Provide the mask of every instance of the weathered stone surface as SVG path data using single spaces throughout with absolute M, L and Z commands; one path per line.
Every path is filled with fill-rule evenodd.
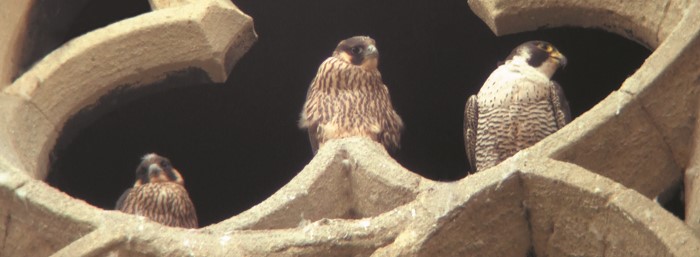
M 57 136 L 57 129 L 47 118 L 47 117 L 30 102 L 19 97 L 0 94 L 0 123 L 5 125 L 0 131 L 0 167 L 5 167 L 6 170 L 21 170 L 35 179 L 42 179 L 46 176 L 48 160 L 48 152 L 52 149 L 52 144 L 46 144 L 46 142 L 52 142 Z
M 552 158 L 576 164 L 602 175 L 609 177 L 652 198 L 656 196 L 674 183 L 679 181 L 682 176 L 682 167 L 676 164 L 671 151 L 651 119 L 639 104 L 628 93 L 614 92 L 599 104 L 564 128 L 556 137 L 561 137 L 567 140 L 568 144 L 550 145 L 546 143 L 542 148 L 552 152 Z
M 610 0 L 585 1 L 581 0 L 570 1 L 548 0 L 531 0 L 523 1 L 501 0 L 489 1 L 469 0 L 468 2 L 473 11 L 487 24 L 496 35 L 502 35 L 538 29 L 565 26 L 600 28 L 616 33 L 641 43 L 650 48 L 655 48 L 671 33 L 681 18 L 685 16 L 688 9 L 693 5 L 692 1 L 677 0 L 667 1 L 643 1 L 625 2 Z
M 533 0 L 523 1 L 469 1 L 470 6 L 498 36 L 548 26 L 577 26 L 602 28 L 641 42 L 656 50 L 632 77 L 598 105 L 555 134 L 493 168 L 452 183 L 439 183 L 422 178 L 400 166 L 377 144 L 366 139 L 352 138 L 330 141 L 298 175 L 274 195 L 249 210 L 217 224 L 194 230 L 165 227 L 140 217 L 93 207 L 44 184 L 48 154 L 67 119 L 119 86 L 149 86 L 175 71 L 202 69 L 212 81 L 224 81 L 234 65 L 256 39 L 251 19 L 227 1 L 151 0 L 152 12 L 127 19 L 83 35 L 57 49 L 12 83 L 8 76 L 17 70 L 18 32 L 26 28 L 23 18 L 32 2 L 5 2 L 0 10 L 0 23 L 14 25 L 0 33 L 0 59 L 0 245 L 0 256 L 523 256 L 532 248 L 540 256 L 696 256 L 700 249 L 700 242 L 693 231 L 650 199 L 682 179 L 693 143 L 688 140 L 694 129 L 700 77 L 700 2 L 683 0 L 623 2 L 608 0 L 582 1 Z
M 94 229 L 94 225 L 77 219 L 76 213 L 80 213 L 87 208 L 95 208 L 88 205 L 84 202 L 73 199 L 39 181 L 31 179 L 24 175 L 7 172 L 0 175 L 4 183 L 0 184 L 0 220 L 0 228 L 3 232 L 0 236 L 0 252 L 5 256 L 47 256 L 60 249 Z
M 210 227 L 215 230 L 222 229 L 236 229 L 255 230 L 293 228 L 323 219 L 335 218 L 359 219 L 378 215 L 414 200 L 422 183 L 431 183 L 400 167 L 377 143 L 354 140 L 350 140 L 353 147 L 347 147 L 348 143 L 336 142 L 321 150 L 311 162 L 288 184 L 265 201 L 247 211 L 221 223 Z M 372 158 L 368 156 L 382 156 L 385 158 Z
M 27 21 L 30 9 L 32 5 L 32 1 L 4 1 L 0 9 L 0 17 L 2 17 L 3 24 L 6 24 L 5 28 L 0 31 L 0 46 L 4 46 L 0 50 L 0 82 L 0 89 L 10 84 L 13 76 L 17 71 L 21 58 L 20 54 L 24 39 L 21 32 L 27 30 L 28 23 Z
M 697 18 L 700 13 L 695 5 L 686 11 L 689 16 L 681 20 L 678 27 L 645 62 L 639 70 L 624 82 L 620 90 L 613 93 L 592 109 L 578 118 L 554 136 L 547 139 L 536 148 L 544 154 L 556 159 L 575 163 L 600 174 L 607 176 L 652 198 L 680 181 L 688 160 L 690 149 L 693 144 L 691 138 L 696 117 L 695 107 L 699 96 L 700 60 L 700 26 Z
M 700 234 L 700 144 L 695 144 L 693 147 L 684 176 L 683 190 L 685 209 L 685 223 L 697 233 Z M 695 130 L 691 141 L 697 142 L 700 141 L 700 129 L 700 119 L 696 119 Z
M 623 83 L 621 91 L 629 93 L 640 102 L 644 111 L 648 114 L 668 145 L 678 165 L 686 166 L 693 143 L 690 139 L 694 130 L 697 100 L 700 95 L 700 46 L 700 11 L 697 7 L 689 9 L 677 28 L 649 57 L 636 73 Z
M 525 256 L 530 246 L 530 233 L 525 210 L 522 204 L 524 198 L 521 181 L 517 173 L 509 172 L 494 172 L 484 175 L 478 174 L 462 181 L 436 190 L 425 195 L 423 204 L 428 210 L 429 215 L 425 218 L 429 220 L 432 228 L 422 231 L 424 238 L 418 245 L 416 256 Z M 486 187 L 478 188 L 478 192 L 469 189 L 476 180 L 489 182 Z
M 697 242 L 697 239 L 682 222 L 653 202 L 647 200 L 640 194 L 602 176 L 590 172 L 574 165 L 560 163 L 549 160 L 530 160 L 522 176 L 526 193 L 525 205 L 529 211 L 534 246 L 538 256 L 691 256 L 699 251 L 698 245 L 693 246 L 683 243 L 689 240 Z M 684 231 L 681 236 L 669 231 Z

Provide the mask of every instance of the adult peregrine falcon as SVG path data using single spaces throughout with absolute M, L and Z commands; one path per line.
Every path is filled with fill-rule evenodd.
M 133 187 L 125 191 L 117 201 L 115 209 L 128 213 L 143 216 L 162 224 L 175 227 L 192 228 L 198 228 L 198 222 L 194 206 L 184 186 L 184 181 L 179 172 L 175 169 L 167 158 L 158 155 L 153 152 L 144 156 L 136 171 L 136 181 Z
M 473 172 L 480 171 L 496 165 L 519 151 L 532 145 L 566 125 L 570 120 L 570 112 L 568 103 L 560 86 L 550 79 L 557 69 L 566 65 L 568 59 L 551 44 L 543 41 L 530 41 L 520 45 L 513 50 L 504 63 L 497 68 L 488 78 L 478 93 L 469 97 L 465 108 L 464 119 L 464 136 L 466 152 Z
M 400 145 L 400 139 L 403 122 L 393 108 L 387 87 L 383 82 L 379 70 L 377 69 L 379 53 L 372 38 L 365 36 L 356 36 L 341 41 L 337 46 L 331 57 L 327 58 L 321 65 L 307 92 L 307 98 L 300 116 L 299 127 L 307 129 L 312 149 L 314 153 L 328 140 L 353 136 L 360 136 L 367 137 L 382 144 L 389 150 L 397 150 Z

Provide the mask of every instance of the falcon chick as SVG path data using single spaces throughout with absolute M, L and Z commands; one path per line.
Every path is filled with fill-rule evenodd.
M 499 66 L 488 78 L 477 95 L 470 96 L 465 107 L 464 120 L 464 136 L 466 152 L 473 172 L 480 171 L 496 165 L 523 149 L 532 145 L 566 125 L 570 120 L 570 109 L 562 89 L 557 82 L 549 80 L 558 68 L 566 66 L 567 60 L 552 44 L 542 41 L 530 41 L 520 45 L 513 50 L 504 63 Z
M 117 201 L 115 209 L 128 213 L 143 216 L 162 224 L 175 227 L 192 228 L 198 228 L 198 221 L 194 206 L 185 188 L 183 179 L 179 172 L 173 167 L 169 159 L 158 155 L 153 152 L 144 156 L 136 171 L 136 181 L 133 187 L 125 191 Z
M 331 56 L 322 63 L 307 92 L 307 98 L 300 116 L 299 127 L 307 129 L 312 149 L 314 153 L 328 140 L 353 136 L 364 136 L 383 144 L 385 148 L 393 151 L 400 147 L 400 139 L 403 123 L 398 114 L 394 111 L 387 87 L 383 82 L 379 70 L 377 69 L 379 54 L 373 39 L 366 36 L 355 36 L 340 42 Z

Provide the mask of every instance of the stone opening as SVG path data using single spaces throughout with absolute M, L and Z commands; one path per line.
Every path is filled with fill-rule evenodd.
M 264 200 L 290 180 L 311 157 L 311 153 L 283 145 L 273 146 L 280 142 L 286 142 L 278 135 L 265 136 L 253 118 L 248 117 L 256 107 L 243 100 L 247 96 L 236 94 L 229 86 L 213 84 L 192 84 L 187 81 L 204 79 L 205 75 L 197 70 L 177 75 L 155 85 L 133 89 L 120 90 L 102 99 L 93 107 L 76 115 L 67 123 L 53 153 L 52 168 L 46 182 L 72 195 L 104 209 L 111 209 L 122 191 L 133 184 L 135 168 L 145 153 L 156 152 L 168 157 L 184 176 L 186 186 L 195 204 L 202 226 L 221 221 L 245 210 Z
M 554 43 L 571 59 L 569 67 L 554 77 L 565 86 L 575 116 L 584 112 L 620 85 L 646 58 L 648 50 L 624 38 L 601 31 L 567 28 L 525 33 L 496 38 L 462 1 L 455 1 L 445 6 L 426 1 L 406 7 L 401 16 L 385 25 L 380 14 L 396 7 L 397 3 L 375 3 L 360 23 L 325 24 L 303 19 L 293 20 L 300 14 L 274 11 L 290 8 L 323 16 L 322 9 L 350 20 L 351 12 L 335 12 L 337 5 L 323 3 L 312 8 L 311 3 L 278 3 L 274 5 L 241 0 L 239 7 L 256 19 L 256 29 L 262 38 L 237 65 L 225 85 L 205 84 L 183 87 L 171 86 L 129 103 L 120 108 L 81 118 L 81 125 L 62 132 L 61 144 L 53 153 L 54 160 L 49 182 L 62 190 L 102 208 L 110 208 L 123 189 L 133 183 L 133 170 L 140 156 L 147 152 L 156 151 L 171 158 L 186 175 L 187 186 L 195 201 L 203 225 L 223 220 L 252 207 L 274 193 L 293 177 L 311 157 L 305 133 L 295 127 L 308 85 L 321 61 L 326 58 L 339 39 L 356 34 L 367 34 L 377 39 L 382 56 L 380 68 L 392 94 L 394 103 L 407 125 L 401 149 L 393 155 L 402 165 L 422 176 L 436 180 L 454 180 L 465 176 L 468 164 L 464 154 L 461 128 L 464 103 L 469 95 L 475 93 L 499 60 L 503 59 L 515 45 L 530 39 L 545 39 Z M 445 14 L 437 16 L 417 15 L 427 11 Z M 173 84 L 176 79 L 159 85 Z M 278 25 L 287 19 L 285 27 Z
M 550 40 L 571 57 L 570 66 L 555 76 L 564 86 L 571 100 L 575 116 L 585 112 L 615 89 L 640 66 L 649 53 L 647 49 L 618 35 L 598 30 L 568 28 L 547 30 L 500 37 L 496 37 L 462 0 L 438 1 L 414 1 L 410 5 L 394 0 L 378 2 L 364 1 L 343 4 L 312 1 L 275 3 L 242 0 L 235 3 L 244 11 L 255 18 L 256 29 L 262 37 L 240 63 L 230 79 L 242 85 L 256 85 L 240 87 L 242 93 L 266 99 L 271 109 L 262 111 L 264 115 L 273 115 L 285 119 L 285 124 L 293 124 L 301 107 L 307 88 L 319 65 L 331 52 L 339 40 L 358 34 L 366 34 L 375 38 L 381 55 L 380 66 L 384 81 L 388 85 L 395 107 L 406 123 L 401 150 L 392 155 L 409 170 L 433 180 L 451 181 L 465 177 L 468 167 L 462 137 L 462 125 L 464 106 L 467 97 L 476 92 L 499 61 L 506 57 L 513 47 L 526 40 L 539 39 Z M 289 137 L 303 137 L 290 128 Z M 299 145 L 302 150 L 309 146 Z
M 52 165 L 61 162 L 56 160 L 62 156 L 53 153 L 59 152 L 90 124 L 95 123 L 97 119 L 123 106 L 132 98 L 146 94 L 157 95 L 163 89 L 183 88 L 191 81 L 213 80 L 219 81 L 224 79 L 232 66 L 256 38 L 249 18 L 230 5 L 203 4 L 189 9 L 186 16 L 167 16 L 151 13 L 109 26 L 79 38 L 50 55 L 51 62 L 43 62 L 22 77 L 13 87 L 12 93 L 36 102 L 25 103 L 33 112 L 31 118 L 40 119 L 49 124 L 40 128 L 19 111 L 12 118 L 23 115 L 18 127 L 29 126 L 29 130 L 23 128 L 28 137 L 37 138 L 32 141 L 26 141 L 19 145 L 33 151 L 19 151 L 27 157 L 21 160 L 31 164 L 25 167 L 35 178 L 42 179 L 47 175 L 47 160 L 51 154 Z M 114 198 L 108 193 L 111 187 L 120 186 L 119 192 L 133 184 L 133 171 L 129 183 L 117 184 L 120 172 L 111 172 L 100 165 L 109 165 L 109 160 L 93 166 L 69 165 L 64 167 L 67 172 L 52 172 L 48 182 L 73 195 L 105 209 L 112 209 Z M 173 40 L 169 37 L 148 37 L 142 35 L 150 33 L 144 27 L 159 31 L 153 27 L 166 27 L 193 35 L 194 40 Z M 130 65 L 123 64 L 144 57 L 142 45 L 151 54 L 156 54 L 165 47 L 158 47 L 164 42 L 170 46 L 168 53 L 186 60 L 160 59 L 151 62 L 145 61 Z M 217 31 L 218 38 L 207 40 L 202 34 L 210 33 L 206 25 L 213 20 L 231 25 L 228 31 Z M 126 55 L 109 55 L 104 59 L 99 54 L 118 50 L 120 47 L 135 50 Z M 56 82 L 61 79 L 74 79 L 83 75 L 97 77 L 96 81 L 80 79 L 74 84 Z M 130 138 L 107 147 L 115 151 L 125 150 L 123 146 L 129 145 Z M 78 187 L 62 186 L 75 182 L 75 178 L 82 179 L 83 191 L 74 190 Z M 112 16 L 88 11 L 89 16 L 96 19 Z M 171 77 L 157 85 L 148 84 L 148 81 L 160 80 L 167 75 Z M 98 151 L 98 158 L 110 158 L 109 151 Z M 90 23 L 72 30 L 79 31 L 95 25 Z M 115 42 L 120 40 L 133 43 L 131 47 Z M 37 145 L 48 152 L 35 154 Z M 179 76 L 176 72 L 165 73 L 170 70 L 193 74 Z M 35 134 L 48 134 L 47 138 L 31 137 Z M 191 47 L 203 50 L 189 55 Z M 186 53 L 177 54 L 178 50 L 182 50 L 182 44 L 186 47 Z M 251 200 L 259 203 L 266 195 Z M 220 211 L 227 218 L 234 214 Z M 51 105 L 52 100 L 58 100 L 61 104 Z M 141 149 L 126 150 L 132 154 Z M 208 166 L 209 171 L 220 168 Z M 232 63 L 218 63 L 223 59 Z M 66 72 L 80 72 L 66 76 Z M 149 152 L 162 148 L 152 147 Z M 128 170 L 133 170 L 135 166 L 129 165 Z M 39 161 L 31 160 L 38 155 Z M 141 152 L 131 158 L 145 154 Z M 206 74 L 197 68 L 207 70 Z M 103 76 L 95 75 L 104 71 Z M 145 144 L 153 143 L 145 139 Z M 131 91 L 131 87 L 139 89 Z

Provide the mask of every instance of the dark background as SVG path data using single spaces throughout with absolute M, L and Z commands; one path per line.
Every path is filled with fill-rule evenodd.
M 376 39 L 381 56 L 379 68 L 390 91 L 396 109 L 407 125 L 402 140 L 402 149 L 393 155 L 403 166 L 419 175 L 433 180 L 450 181 L 463 178 L 468 168 L 462 137 L 463 108 L 468 96 L 476 93 L 497 63 L 505 58 L 513 48 L 524 41 L 537 39 L 549 41 L 568 57 L 569 65 L 553 77 L 562 85 L 568 97 L 574 118 L 588 110 L 614 90 L 639 67 L 649 54 L 649 50 L 625 38 L 598 30 L 575 28 L 561 28 L 497 37 L 470 11 L 466 0 L 418 1 L 394 0 L 373 1 L 285 0 L 236 0 L 235 4 L 254 19 L 259 40 L 235 67 L 228 81 L 224 84 L 192 83 L 182 86 L 182 80 L 173 79 L 159 83 L 168 90 L 145 93 L 122 92 L 113 94 L 103 106 L 81 112 L 68 122 L 52 154 L 52 166 L 47 182 L 65 192 L 99 207 L 110 209 L 123 190 L 134 183 L 134 171 L 142 155 L 153 151 L 168 157 L 183 175 L 203 226 L 218 222 L 241 212 L 264 200 L 294 177 L 312 157 L 306 133 L 296 126 L 307 88 L 319 65 L 329 55 L 340 40 L 356 35 L 368 35 Z M 64 32 L 51 34 L 56 43 L 50 50 L 77 36 L 117 21 L 150 11 L 147 1 L 91 1 L 68 22 Z M 28 64 L 39 59 L 46 53 L 29 49 Z M 36 13 L 38 18 L 62 14 L 51 7 L 51 13 Z M 169 83 L 181 85 L 168 87 Z

